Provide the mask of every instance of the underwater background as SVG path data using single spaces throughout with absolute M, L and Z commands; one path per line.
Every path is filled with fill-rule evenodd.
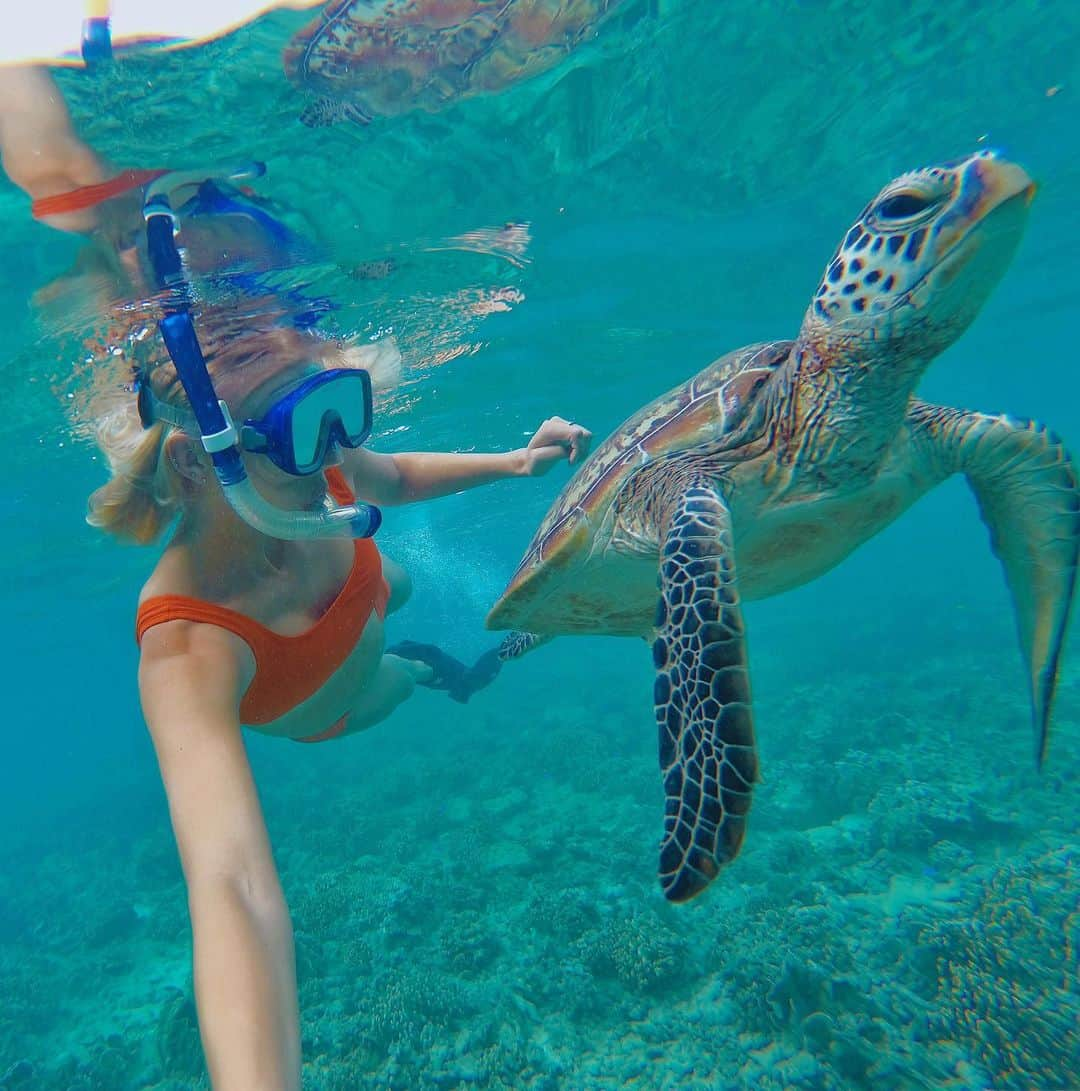
M 668 906 L 654 877 L 662 811 L 648 647 L 635 640 L 564 638 L 511 665 L 466 707 L 424 690 L 372 732 L 314 748 L 248 736 L 297 937 L 306 1088 L 1067 1088 L 1079 1086 L 1077 816 L 1080 799 L 1080 643 L 1066 650 L 1046 770 L 1039 773 L 1010 601 L 971 496 L 960 479 L 948 482 L 827 576 L 789 595 L 746 605 L 762 773 L 742 856 L 693 904 Z M 81 135 L 118 165 L 190 167 L 259 159 L 269 166 L 259 188 L 292 209 L 325 255 L 303 275 L 337 301 L 332 328 L 399 345 L 403 383 L 381 402 L 373 446 L 380 450 L 510 448 L 553 412 L 584 423 L 601 439 L 637 408 L 734 347 L 794 335 L 827 259 L 858 212 L 886 181 L 907 169 L 994 145 L 1024 164 L 1041 186 L 1015 263 L 970 330 L 935 363 L 919 389 L 926 400 L 1044 420 L 1080 451 L 1080 4 L 627 0 L 564 62 L 536 77 L 444 108 L 314 128 L 299 121 L 306 97 L 282 73 L 281 42 L 310 16 L 274 15 L 197 49 L 126 56 L 105 71 L 57 74 Z M 160 782 L 135 695 L 134 602 L 155 550 L 119 547 L 84 524 L 85 496 L 105 478 L 78 407 L 107 360 L 78 344 L 79 315 L 42 320 L 30 297 L 73 263 L 79 242 L 31 222 L 25 198 L 5 181 L 0 189 L 0 301 L 7 483 L 3 492 L 6 736 L 0 771 L 0 1088 L 82 1091 L 205 1088 L 191 999 L 187 906 Z M 505 483 L 388 515 L 379 544 L 413 573 L 415 597 L 391 622 L 389 638 L 434 641 L 469 660 L 497 641 L 482 622 L 569 472 L 562 466 L 538 481 Z

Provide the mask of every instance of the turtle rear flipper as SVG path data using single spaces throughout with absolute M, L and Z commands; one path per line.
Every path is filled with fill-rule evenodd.
M 344 100 L 338 100 L 328 96 L 322 96 L 307 103 L 299 115 L 300 122 L 310 128 L 328 127 L 340 122 L 352 122 L 361 126 L 369 124 L 372 119 L 365 111 L 355 104 Z
M 656 636 L 653 649 L 657 672 L 654 695 L 659 737 L 659 756 L 666 798 L 659 875 L 666 898 L 676 902 L 688 900 L 704 889 L 724 865 L 737 855 L 743 840 L 753 785 L 758 773 L 743 622 L 735 576 L 731 518 L 723 498 L 710 481 L 696 481 L 687 486 L 671 507 L 661 550 Z
M 502 640 L 498 649 L 499 661 L 504 662 L 521 657 L 537 647 L 550 641 L 553 637 L 549 635 L 544 635 L 515 630 L 507 634 Z
M 932 457 L 943 460 L 947 471 L 964 473 L 979 505 L 981 516 L 990 530 L 992 550 L 1002 562 L 1014 605 L 1021 644 L 1029 679 L 1039 766 L 1046 756 L 1050 714 L 1057 684 L 1060 659 L 1074 592 L 1080 545 L 1080 480 L 1073 462 L 1059 438 L 1042 426 L 1024 420 L 942 408 L 915 403 L 910 414 L 920 437 L 930 437 Z

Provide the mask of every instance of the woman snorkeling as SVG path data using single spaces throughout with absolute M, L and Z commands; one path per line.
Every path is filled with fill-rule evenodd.
M 310 743 L 361 732 L 382 720 L 421 684 L 436 685 L 465 700 L 470 689 L 424 645 L 402 645 L 406 657 L 384 651 L 384 621 L 409 596 L 409 577 L 374 546 L 378 507 L 422 501 L 507 478 L 538 476 L 564 458 L 576 463 L 588 451 L 590 432 L 557 416 L 546 419 L 525 448 L 492 454 L 415 453 L 379 454 L 363 446 L 371 427 L 371 379 L 337 343 L 317 336 L 304 322 L 265 321 L 238 333 L 231 316 L 194 309 L 180 252 L 194 207 L 203 208 L 199 231 L 213 233 L 213 207 L 248 220 L 243 230 L 273 230 L 213 179 L 114 175 L 74 134 L 62 99 L 46 73 L 31 69 L 0 69 L 0 149 L 6 171 L 56 226 L 95 235 L 110 247 L 124 246 L 120 266 L 141 269 L 157 301 L 166 353 L 138 369 L 134 391 L 117 391 L 114 406 L 98 420 L 97 435 L 113 475 L 90 499 L 89 522 L 122 540 L 167 543 L 140 595 L 136 625 L 140 649 L 138 683 L 143 712 L 156 750 L 188 892 L 199 1025 L 211 1081 L 217 1091 L 299 1091 L 301 1058 L 292 928 L 240 728 Z M 124 193 L 140 198 L 147 227 L 119 217 L 94 197 Z M 493 675 L 493 663 L 480 661 L 477 679 Z

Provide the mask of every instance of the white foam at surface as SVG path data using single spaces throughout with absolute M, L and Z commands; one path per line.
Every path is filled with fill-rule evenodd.
M 116 0 L 109 5 L 112 39 L 115 47 L 122 48 L 125 44 L 149 38 L 180 40 L 180 44 L 195 43 L 219 37 L 275 8 L 301 9 L 316 6 L 321 0 L 191 0 L 180 4 L 170 0 Z M 89 7 L 85 0 L 38 0 L 31 6 L 19 6 L 5 17 L 4 33 L 0 38 L 0 63 L 43 61 L 58 63 L 79 63 L 82 24 Z

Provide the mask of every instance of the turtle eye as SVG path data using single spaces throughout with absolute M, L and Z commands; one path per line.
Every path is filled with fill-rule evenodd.
M 883 199 L 878 205 L 876 211 L 881 218 L 888 220 L 908 219 L 920 215 L 937 203 L 934 199 L 920 193 L 907 191 L 897 193 Z

